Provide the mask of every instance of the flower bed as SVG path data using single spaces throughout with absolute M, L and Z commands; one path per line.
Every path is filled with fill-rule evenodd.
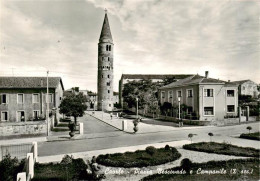
M 97 162 L 103 165 L 115 167 L 123 167 L 127 168 L 132 167 L 142 167 L 158 165 L 177 160 L 181 157 L 181 155 L 177 150 L 176 148 L 170 147 L 166 144 L 165 148 L 161 148 L 157 149 L 153 147 L 147 147 L 146 150 L 138 150 L 134 152 L 117 153 L 113 154 L 99 155 L 97 158 Z
M 260 151 L 259 149 L 252 148 L 246 147 L 241 147 L 225 143 L 207 142 L 198 142 L 200 143 L 196 143 L 183 145 L 183 148 L 189 150 L 204 152 L 211 153 L 229 155 L 239 156 L 252 157 L 259 157 Z
M 251 139 L 252 140 L 256 140 L 260 141 L 260 132 L 256 132 L 254 133 L 248 133 L 246 134 L 244 133 L 240 135 L 240 138 Z

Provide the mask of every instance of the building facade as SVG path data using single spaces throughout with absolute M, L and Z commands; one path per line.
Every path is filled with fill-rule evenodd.
M 235 81 L 231 83 L 239 84 L 238 85 L 238 91 L 239 95 L 250 95 L 254 98 L 257 98 L 259 94 L 258 87 L 257 89 L 258 85 L 256 83 L 250 80 L 244 80 L 240 81 Z
M 198 120 L 211 121 L 215 121 L 224 120 L 225 116 L 238 116 L 238 89 L 236 84 L 234 84 L 216 79 L 209 78 L 207 72 L 205 76 L 195 75 L 189 77 L 159 88 L 159 99 L 162 106 L 164 102 L 168 102 L 178 107 L 178 103 L 187 105 L 187 110 L 185 111 L 189 114 L 196 115 Z
M 49 77 L 49 95 L 47 96 L 47 77 L 0 77 L 0 110 L 1 122 L 24 122 L 42 120 L 46 120 L 47 100 L 49 104 L 49 109 L 51 113 L 55 114 L 57 119 L 60 117 L 59 112 L 59 106 L 61 102 L 64 90 L 63 86 L 62 79 L 58 77 Z
M 107 15 L 106 11 L 103 24 L 99 40 L 98 47 L 98 93 L 97 91 L 98 97 L 98 105 L 97 103 L 98 110 L 111 111 L 113 110 L 113 67 L 113 54 L 114 46 Z

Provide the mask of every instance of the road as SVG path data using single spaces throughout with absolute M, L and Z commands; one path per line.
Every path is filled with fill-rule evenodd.
M 51 142 L 47 142 L 39 143 L 39 156 L 45 156 L 71 153 L 104 149 L 120 147 L 146 144 L 172 141 L 183 140 L 188 140 L 188 134 L 192 133 L 197 135 L 193 137 L 193 142 L 204 141 L 209 141 L 208 133 L 212 132 L 214 135 L 212 139 L 214 141 L 222 142 L 224 141 L 241 146 L 245 146 L 259 148 L 260 146 L 259 141 L 248 140 L 236 138 L 233 136 L 243 133 L 247 132 L 246 127 L 250 125 L 254 129 L 251 131 L 259 131 L 260 123 L 252 123 L 240 125 L 221 127 L 204 127 L 185 130 L 185 127 L 178 130 L 172 131 L 152 133 L 140 134 L 132 134 L 124 133 L 113 128 L 101 122 L 90 116 L 86 116 L 86 118 L 89 128 L 84 128 L 88 131 L 93 132 L 93 131 L 98 133 L 103 132 L 103 136 L 93 139 L 76 140 L 70 141 Z M 106 134 L 108 133 L 116 133 L 114 134 Z

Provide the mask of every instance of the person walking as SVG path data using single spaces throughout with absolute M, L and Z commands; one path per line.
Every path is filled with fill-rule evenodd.
M 112 113 L 110 113 L 111 121 L 113 116 Z

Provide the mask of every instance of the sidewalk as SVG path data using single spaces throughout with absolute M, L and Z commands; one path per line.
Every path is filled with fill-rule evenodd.
M 87 111 L 86 113 L 96 118 L 105 123 L 118 129 L 118 130 L 122 130 L 122 121 L 125 120 L 127 121 L 127 129 L 124 130 L 124 132 L 129 133 L 134 133 L 133 128 L 134 128 L 133 121 L 133 120 L 122 118 L 117 118 L 114 114 L 111 120 L 111 118 L 109 113 L 107 113 L 100 111 L 96 111 L 94 112 L 96 113 L 92 114 L 93 111 Z M 141 122 L 138 125 L 139 130 L 138 130 L 136 134 L 152 133 L 161 132 L 171 131 L 178 130 L 185 130 L 194 129 L 203 128 L 203 126 L 199 126 L 181 127 L 168 126 L 152 124 L 148 124 Z M 143 118 L 144 121 L 153 121 L 152 119 L 148 118 Z M 206 126 L 209 127 L 215 127 L 213 126 Z
M 124 147 L 113 148 L 100 150 L 86 151 L 87 152 L 68 153 L 68 154 L 69 155 L 73 155 L 74 158 L 79 158 L 90 159 L 94 156 L 97 156 L 101 154 L 102 154 L 123 153 L 127 151 L 130 151 L 143 150 L 148 146 L 153 146 L 157 148 L 159 148 L 163 147 L 167 144 L 170 146 L 180 148 L 185 144 L 187 144 L 191 142 L 187 140 L 182 140 L 180 141 L 176 141 L 159 143 L 155 143 L 140 145 Z M 67 155 L 67 154 L 60 154 L 61 155 L 44 156 L 37 158 L 39 159 L 39 163 L 58 162 L 60 162 L 65 155 Z

